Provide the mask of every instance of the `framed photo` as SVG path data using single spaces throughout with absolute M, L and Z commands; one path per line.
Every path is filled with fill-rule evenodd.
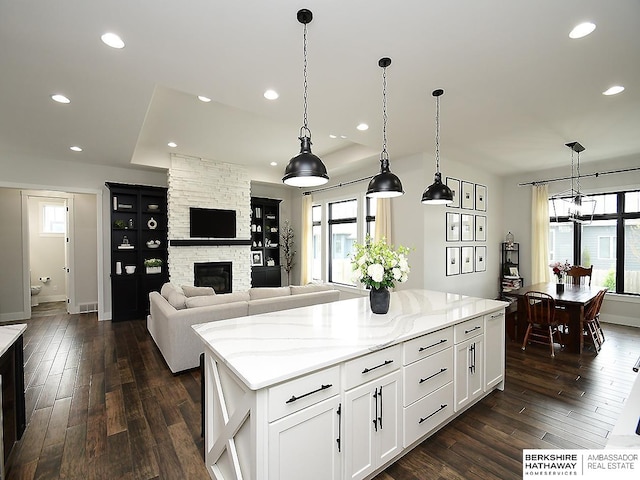
M 487 187 L 483 185 L 476 184 L 475 189 L 475 209 L 479 211 L 486 211 L 486 207 Z
M 467 246 L 465 247 L 461 247 L 461 273 L 463 274 L 468 273 L 472 273 L 474 270 L 474 246 Z
M 461 208 L 473 210 L 474 208 L 474 184 L 466 181 L 461 181 L 461 197 L 460 202 Z
M 261 251 L 253 251 L 249 254 L 251 254 L 251 265 L 254 266 L 262 266 L 263 264 L 263 252 Z
M 461 229 L 461 241 L 473 241 L 474 237 L 474 216 L 469 214 L 461 214 L 460 231 Z
M 509 267 L 509 274 L 510 276 L 519 277 L 519 272 L 517 267 Z
M 460 263 L 460 247 L 447 247 L 446 250 L 447 261 L 446 270 L 446 275 L 448 276 L 459 275 L 461 270 Z
M 446 184 L 451 190 L 453 194 L 453 203 L 449 204 L 448 207 L 460 208 L 460 180 L 450 177 L 446 177 Z
M 487 216 L 477 215 L 475 217 L 475 240 L 483 242 L 486 241 L 486 230 Z
M 460 241 L 460 213 L 446 212 L 446 241 Z
M 486 246 L 476 246 L 475 249 L 475 272 L 481 272 L 486 271 Z

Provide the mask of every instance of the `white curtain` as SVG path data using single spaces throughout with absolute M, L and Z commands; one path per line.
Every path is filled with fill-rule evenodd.
M 387 244 L 391 245 L 393 244 L 391 230 L 391 219 L 390 198 L 378 198 L 376 205 L 376 212 L 375 225 L 374 240 L 377 241 L 385 238 Z
M 301 269 L 300 284 L 305 285 L 311 281 L 311 266 L 313 261 L 312 254 L 312 209 L 313 201 L 311 195 L 304 195 L 302 203 L 302 230 L 300 246 L 301 248 L 300 256 L 301 260 L 300 263 Z
M 544 185 L 533 185 L 532 190 L 532 266 L 531 270 L 532 274 L 531 283 L 550 282 L 549 253 L 549 228 L 548 187 L 545 183 Z

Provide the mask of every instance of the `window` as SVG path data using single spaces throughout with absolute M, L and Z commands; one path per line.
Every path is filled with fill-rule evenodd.
M 63 235 L 66 230 L 66 207 L 63 205 L 50 204 L 42 203 L 41 215 L 41 233 L 46 234 Z
M 374 237 L 375 231 L 376 212 L 377 206 L 377 199 L 369 197 L 366 197 L 366 233 L 372 237 Z
M 572 264 L 593 265 L 592 284 L 606 286 L 610 291 L 627 294 L 640 294 L 640 191 L 597 194 L 587 198 L 595 202 L 592 211 L 585 212 L 574 222 L 569 221 L 567 208 L 563 206 L 569 203 L 556 199 L 549 200 L 550 220 L 550 235 L 549 239 L 550 261 L 558 261 L 569 260 Z
M 312 208 L 312 253 L 311 278 L 314 280 L 322 280 L 322 242 L 321 231 L 322 209 L 320 205 L 314 205 Z
M 330 282 L 351 285 L 355 285 L 352 279 L 350 255 L 354 243 L 357 242 L 357 219 L 358 203 L 356 199 L 328 203 L 329 253 L 329 273 L 328 278 Z

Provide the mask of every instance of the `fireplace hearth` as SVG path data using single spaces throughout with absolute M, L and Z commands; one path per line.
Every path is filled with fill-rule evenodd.
M 212 287 L 217 294 L 228 293 L 232 293 L 232 262 L 200 262 L 194 264 L 194 285 Z

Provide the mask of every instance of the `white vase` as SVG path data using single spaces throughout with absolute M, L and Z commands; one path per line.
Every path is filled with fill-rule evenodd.
M 147 269 L 145 270 L 147 274 L 157 274 L 161 273 L 161 266 L 157 266 L 153 267 L 144 267 Z

